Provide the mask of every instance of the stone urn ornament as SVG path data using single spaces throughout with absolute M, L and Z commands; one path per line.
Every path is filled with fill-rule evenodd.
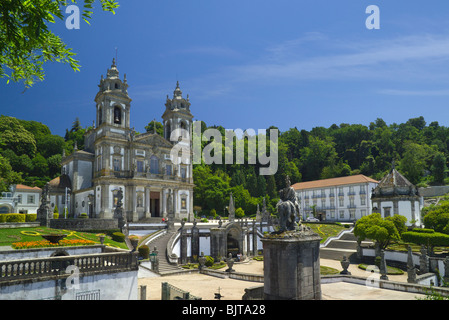
M 45 234 L 41 236 L 48 241 L 53 244 L 59 244 L 59 241 L 68 236 L 65 234 Z
M 348 268 L 350 264 L 350 262 L 347 258 L 345 254 L 343 257 L 343 261 L 342 259 L 341 262 L 340 262 L 343 269 L 344 270 L 340 272 L 340 274 L 351 275 L 351 272 L 348 271 Z
M 99 239 L 102 246 L 104 244 L 105 236 L 106 235 L 103 234 L 99 235 Z
M 199 270 L 202 270 L 203 269 L 205 265 L 206 259 L 203 252 L 201 252 L 201 254 L 199 258 L 198 257 L 199 266 Z
M 228 268 L 226 271 L 227 272 L 231 272 L 236 271 L 231 267 L 233 266 L 235 261 L 232 257 L 232 255 L 233 254 L 229 253 L 228 258 L 226 261 Z

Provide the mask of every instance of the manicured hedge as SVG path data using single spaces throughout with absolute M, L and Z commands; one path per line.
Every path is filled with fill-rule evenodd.
M 37 216 L 37 214 L 30 214 L 14 213 L 11 213 L 7 214 L 0 214 L 0 223 L 17 223 L 32 222 L 36 220 Z
M 419 228 L 413 228 L 412 232 L 413 230 L 413 232 L 424 233 L 435 233 L 435 230 L 431 229 Z
M 25 216 L 26 222 L 32 222 L 36 220 L 37 218 L 37 214 L 26 214 Z
M 148 259 L 149 257 L 150 250 L 148 246 L 147 245 L 143 245 L 139 247 L 138 248 L 138 252 L 140 256 L 144 259 Z
M 0 223 L 9 222 L 17 222 L 22 223 L 26 222 L 26 214 L 12 213 L 8 213 L 10 214 L 0 214 Z
M 125 242 L 125 235 L 123 233 L 119 232 L 114 232 L 112 235 L 112 240 L 118 242 Z
M 410 231 L 402 233 L 402 241 L 414 243 L 419 245 L 434 246 L 449 246 L 449 235 L 437 232 L 429 233 L 431 232 L 413 231 Z

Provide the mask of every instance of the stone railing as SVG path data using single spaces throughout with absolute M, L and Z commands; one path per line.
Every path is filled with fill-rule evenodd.
M 108 253 L 68 256 L 17 260 L 13 261 L 6 261 L 0 262 L 0 283 L 9 282 L 15 280 L 22 280 L 31 279 L 36 280 L 63 275 L 67 276 L 71 274 L 71 270 L 66 273 L 67 267 L 72 266 L 77 267 L 80 275 L 84 273 L 102 273 L 122 271 L 138 270 L 138 265 L 137 254 L 128 252 L 115 252 L 113 253 Z
M 190 294 L 190 293 L 176 287 L 166 282 L 162 282 L 161 287 L 162 285 L 161 292 L 161 300 L 201 300 L 203 299 Z

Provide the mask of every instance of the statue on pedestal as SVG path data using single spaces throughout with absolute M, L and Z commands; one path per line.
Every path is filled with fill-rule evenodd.
M 126 216 L 123 209 L 123 201 L 122 203 L 123 197 L 123 193 L 122 188 L 119 188 L 118 192 L 117 193 L 117 202 L 116 207 L 114 211 L 114 218 L 118 219 L 118 224 L 119 228 L 123 234 L 127 235 L 127 227 L 126 229 L 127 221 Z
M 295 230 L 296 222 L 296 218 L 299 214 L 299 205 L 296 196 L 296 192 L 290 184 L 290 180 L 288 176 L 286 176 L 286 187 L 279 191 L 280 196 L 280 200 L 276 206 L 278 211 L 280 228 L 278 232 L 279 233 L 286 231 L 290 231 Z

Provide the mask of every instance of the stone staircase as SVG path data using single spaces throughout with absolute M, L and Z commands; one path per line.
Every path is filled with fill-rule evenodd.
M 342 260 L 344 255 L 351 261 L 357 261 L 357 254 L 356 256 L 357 248 L 357 239 L 352 232 L 350 233 L 345 233 L 340 239 L 331 241 L 324 247 L 320 248 L 320 258 L 327 259 L 338 260 Z M 362 247 L 373 243 L 366 241 L 362 241 Z
M 183 269 L 176 265 L 170 264 L 168 260 L 167 261 L 166 250 L 167 244 L 174 232 L 168 232 L 145 244 L 150 248 L 150 252 L 154 251 L 154 247 L 156 247 L 158 251 L 159 265 L 159 270 L 158 274 L 163 275 L 161 276 L 175 273 L 183 271 Z

